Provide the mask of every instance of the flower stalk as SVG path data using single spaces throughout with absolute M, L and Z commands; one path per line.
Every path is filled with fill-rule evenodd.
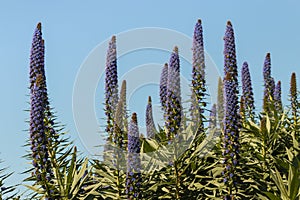
M 153 118 L 152 107 L 152 103 L 151 96 L 149 96 L 148 99 L 148 103 L 146 109 L 146 123 L 147 137 L 150 138 L 154 139 L 155 137 L 156 131 L 157 133 L 155 126 Z
M 117 60 L 116 41 L 116 37 L 112 36 L 107 52 L 106 60 L 105 79 L 105 112 L 107 119 L 106 131 L 109 134 L 108 139 L 109 142 L 113 142 L 113 132 L 114 120 L 115 112 L 118 101 L 118 83 L 117 64 Z
M 224 68 L 225 76 L 223 81 L 224 83 L 225 100 L 224 105 L 225 108 L 223 136 L 223 163 L 224 165 L 223 178 L 226 188 L 226 195 L 223 197 L 226 199 L 230 199 L 234 198 L 234 189 L 237 185 L 236 168 L 238 164 L 239 160 L 239 140 L 240 118 L 239 114 L 238 93 L 238 82 L 237 78 L 238 76 L 237 69 L 236 56 L 234 36 L 234 31 L 232 25 L 230 21 L 228 21 L 224 39 L 225 44 L 224 47 Z
M 135 200 L 141 199 L 141 193 L 140 189 L 141 185 L 141 170 L 140 149 L 140 137 L 137 120 L 137 117 L 136 113 L 133 113 L 132 116 L 129 126 L 128 135 L 128 147 L 127 166 L 126 187 L 126 192 L 128 199 L 129 200 L 130 200 L 137 199 Z
M 50 112 L 48 98 L 47 93 L 46 80 L 44 68 L 44 56 L 45 50 L 44 45 L 44 41 L 42 38 L 41 23 L 38 23 L 33 36 L 30 59 L 30 70 L 29 74 L 30 78 L 30 126 L 29 130 L 30 134 L 30 140 L 32 155 L 31 153 L 33 168 L 34 166 L 34 174 L 36 181 L 45 191 L 46 197 L 50 197 L 53 192 L 49 187 L 49 182 L 51 182 L 53 175 L 52 168 L 49 156 L 49 148 L 51 145 L 51 139 L 50 135 L 47 135 L 49 131 L 53 131 L 47 122 L 47 118 Z
M 206 102 L 204 102 L 206 92 L 205 83 L 205 60 L 203 38 L 203 32 L 202 23 L 200 19 L 199 19 L 196 24 L 195 26 L 193 38 L 193 58 L 192 81 L 192 103 L 191 107 L 192 115 L 192 120 L 196 125 L 197 131 L 198 129 L 197 134 L 198 134 L 204 131 L 204 124 L 205 118 L 203 114 L 204 114 L 204 110 L 206 106 Z
M 181 94 L 180 83 L 180 62 L 178 52 L 178 47 L 175 47 L 170 59 L 168 71 L 167 91 L 166 108 L 166 119 L 165 124 L 167 137 L 169 141 L 170 143 L 174 137 L 179 133 L 182 116 Z
M 242 97 L 243 108 L 240 109 L 244 111 L 244 116 L 253 120 L 254 114 L 254 108 L 255 110 L 254 103 L 254 98 L 252 86 L 252 83 L 249 69 L 248 64 L 247 62 L 244 62 L 242 68 L 241 72 L 242 82 Z

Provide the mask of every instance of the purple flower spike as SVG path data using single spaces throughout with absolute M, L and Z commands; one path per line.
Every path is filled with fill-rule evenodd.
M 166 111 L 166 107 L 167 91 L 168 74 L 168 64 L 166 63 L 163 68 L 161 73 L 160 82 L 160 100 L 162 107 L 163 111 Z
M 152 109 L 152 105 L 151 96 L 148 97 L 148 102 L 146 110 L 146 123 L 147 133 L 147 137 L 150 138 L 154 139 L 155 138 L 156 130 L 153 118 Z
M 113 131 L 114 129 L 113 136 L 113 141 L 116 146 L 121 149 L 126 150 L 127 143 L 125 142 L 126 140 L 124 139 L 128 137 L 127 136 L 126 134 L 128 130 L 128 123 L 127 118 L 128 118 L 127 114 L 126 103 L 126 80 L 123 80 L 121 87 L 120 96 L 118 103 L 116 107 L 115 115 L 114 120 L 114 126 Z
M 195 26 L 193 38 L 193 59 L 192 82 L 192 97 L 191 95 L 192 104 L 190 109 L 191 113 L 192 122 L 194 122 L 197 126 L 198 131 L 203 132 L 204 127 L 203 120 L 204 122 L 205 118 L 203 115 L 205 106 L 206 106 L 206 102 L 204 102 L 205 92 L 206 92 L 205 83 L 205 60 L 203 40 L 203 34 L 202 23 L 200 19 L 199 19 Z
M 235 46 L 235 42 L 234 31 L 232 25 L 230 21 L 228 21 L 227 24 L 227 26 L 224 38 L 224 47 L 225 45 L 224 52 L 224 57 L 225 61 L 224 66 L 224 72 L 225 78 L 227 74 L 230 73 L 232 79 L 233 79 L 234 83 L 238 83 L 237 78 L 237 73 L 238 75 L 237 68 L 236 53 Z M 235 86 L 236 91 L 237 90 L 237 86 Z
M 45 51 L 43 38 L 42 40 L 41 24 L 39 23 L 36 28 L 33 37 L 30 59 L 30 125 L 30 140 L 32 153 L 31 155 L 33 160 L 32 162 L 35 169 L 34 174 L 36 175 L 36 179 L 38 183 L 42 183 L 49 179 L 53 176 L 51 169 L 51 164 L 49 159 L 48 150 L 48 143 L 49 141 L 46 132 L 48 132 L 49 128 L 44 119 L 46 118 L 46 112 L 49 108 L 49 104 L 48 100 L 44 67 L 44 53 Z
M 198 97 L 199 92 L 197 92 L 200 88 L 197 86 L 200 84 L 200 86 L 205 86 L 201 84 L 205 84 L 204 80 L 205 76 L 205 59 L 204 54 L 203 35 L 203 31 L 201 21 L 199 19 L 195 26 L 194 34 L 193 39 L 193 79 L 195 82 L 194 81 L 193 87 Z
M 296 74 L 294 73 L 293 72 L 291 76 L 290 87 L 290 94 L 292 98 L 296 99 L 297 97 L 297 89 L 296 78 Z
M 140 143 L 138 126 L 136 113 L 132 113 L 132 118 L 129 125 L 128 134 L 128 149 L 127 166 L 126 187 L 126 194 L 128 195 L 128 199 L 134 199 L 132 198 L 140 199 L 141 197 L 140 187 L 141 183 L 141 171 L 140 150 Z
M 105 89 L 105 113 L 107 117 L 107 123 L 106 130 L 109 134 L 109 141 L 113 142 L 112 141 L 113 136 L 113 127 L 114 115 L 118 100 L 118 84 L 117 65 L 117 61 L 116 42 L 116 38 L 114 35 L 109 43 L 109 46 L 107 52 L 106 62 L 106 66 Z
M 276 86 L 275 88 L 274 95 L 275 107 L 278 112 L 282 112 L 282 106 L 281 91 L 281 81 L 278 81 Z
M 38 23 L 37 27 L 35 30 L 33 37 L 31 50 L 30 59 L 30 88 L 32 92 L 34 85 L 34 84 L 36 80 L 36 76 L 39 74 L 40 74 L 44 77 L 45 76 L 44 69 L 44 43 L 42 37 L 41 27 L 41 23 Z
M 165 115 L 166 120 L 165 124 L 167 132 L 167 136 L 170 142 L 176 135 L 177 135 L 180 128 L 181 119 L 182 115 L 181 94 L 180 83 L 180 62 L 178 53 L 178 49 L 179 48 L 175 47 L 170 59 L 168 71 L 167 91 L 166 108 L 167 106 L 166 113 L 166 117 Z
M 275 89 L 276 85 L 275 87 L 275 81 L 273 77 L 271 77 L 270 81 L 271 79 L 270 84 L 270 94 L 273 101 L 274 99 Z
M 290 83 L 290 97 L 292 113 L 295 123 L 298 117 L 297 116 L 298 101 L 297 98 L 297 91 L 296 74 L 294 73 L 292 73 Z
M 254 99 L 252 85 L 251 78 L 249 70 L 248 63 L 244 61 L 241 72 L 242 80 L 242 94 L 243 108 L 241 108 L 245 114 L 246 117 L 248 117 L 252 118 L 254 114 L 254 108 L 255 110 L 254 103 Z
M 270 53 L 267 53 L 265 58 L 263 70 L 263 77 L 265 81 L 269 81 L 269 80 L 271 77 L 271 60 Z
M 237 78 L 238 76 L 237 69 L 234 37 L 234 33 L 233 28 L 231 22 L 227 22 L 227 26 L 224 39 L 225 43 L 224 48 L 224 69 L 225 77 L 223 82 L 224 86 L 225 99 L 224 106 L 225 108 L 223 130 L 223 143 L 226 148 L 224 149 L 223 153 L 225 162 L 224 163 L 224 180 L 226 179 L 225 185 L 228 189 L 226 190 L 231 192 L 233 188 L 231 183 L 235 181 L 235 168 L 236 168 L 232 162 L 234 159 L 239 160 L 239 140 L 240 118 L 239 114 L 238 93 L 238 82 Z M 231 193 L 227 194 L 231 196 Z M 233 148 L 233 143 L 235 145 Z
M 274 94 L 275 84 L 274 80 L 271 76 L 271 60 L 270 53 L 267 53 L 266 57 L 265 58 L 263 70 L 264 86 L 264 96 L 263 105 L 264 111 L 268 113 L 270 109 L 269 108 L 270 100 L 273 99 L 274 101 Z

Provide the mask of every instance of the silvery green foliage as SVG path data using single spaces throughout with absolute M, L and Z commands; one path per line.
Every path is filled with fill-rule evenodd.
M 166 121 L 165 128 L 155 132 L 155 137 L 164 139 L 159 141 L 140 136 L 136 114 L 133 114 L 129 126 L 127 125 L 126 102 L 126 81 L 123 82 L 119 100 L 112 98 L 106 102 L 110 110 L 108 127 L 110 143 L 115 143 L 118 149 L 127 150 L 128 154 L 122 157 L 127 170 L 111 165 L 107 165 L 100 160 L 94 160 L 92 174 L 90 176 L 89 160 L 79 161 L 76 147 L 63 151 L 57 149 L 68 149 L 68 145 L 61 145 L 64 140 L 56 140 L 60 132 L 55 129 L 56 125 L 52 119 L 48 101 L 44 68 L 44 43 L 40 33 L 40 24 L 35 32 L 36 36 L 33 45 L 30 66 L 31 119 L 29 144 L 33 153 L 29 155 L 35 169 L 48 172 L 48 158 L 50 159 L 49 172 L 54 172 L 50 182 L 41 176 L 49 184 L 26 186 L 36 193 L 28 199 L 107 199 L 111 200 L 128 199 L 226 199 L 289 199 L 298 200 L 300 192 L 299 131 L 299 106 L 297 98 L 296 77 L 293 72 L 291 79 L 291 113 L 277 112 L 281 101 L 281 82 L 275 83 L 270 71 L 270 55 L 266 56 L 264 68 L 265 87 L 267 94 L 267 111 L 258 116 L 258 120 L 241 120 L 239 113 L 243 108 L 254 108 L 254 103 L 250 75 L 248 67 L 244 62 L 241 75 L 243 92 L 241 96 L 245 106 L 239 107 L 238 96 L 237 66 L 234 35 L 232 24 L 228 21 L 225 34 L 224 65 L 224 79 L 219 79 L 218 105 L 213 105 L 210 115 L 209 128 L 216 127 L 216 112 L 221 126 L 222 137 L 218 138 L 211 138 L 209 133 L 203 132 L 204 139 L 207 143 L 216 142 L 213 147 L 209 148 L 200 141 L 199 137 L 193 137 L 195 132 L 191 126 L 180 126 L 182 113 L 180 90 L 180 65 L 177 47 L 172 54 L 169 65 L 164 67 L 160 86 L 166 86 L 160 92 Z M 195 38 L 193 46 L 195 58 L 192 87 L 194 91 L 201 88 L 205 82 L 201 65 L 204 64 L 201 21 L 197 22 L 195 29 Z M 115 41 L 113 36 L 108 53 L 108 64 L 106 88 L 108 94 L 117 97 L 117 82 Z M 147 133 L 152 137 L 154 127 L 151 99 L 149 98 L 146 114 Z M 195 100 L 191 111 L 198 110 L 202 103 L 198 101 L 202 93 L 194 92 L 191 98 Z M 11 188 L 1 185 L 3 180 L 0 174 L 0 194 L 9 193 Z M 177 141 L 178 131 L 184 140 L 193 142 L 190 146 Z M 166 161 L 165 165 L 155 168 L 159 163 L 154 163 L 161 160 Z M 147 157 L 149 152 L 152 156 L 149 163 L 145 163 Z M 38 177 L 34 174 L 28 179 L 35 181 Z M 166 140 L 166 133 L 170 136 Z M 173 150 L 178 151 L 173 154 Z

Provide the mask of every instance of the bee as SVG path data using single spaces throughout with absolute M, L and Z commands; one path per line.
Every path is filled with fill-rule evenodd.
M 35 86 L 38 87 L 40 87 L 43 82 L 43 78 L 42 74 L 37 74 L 35 82 Z

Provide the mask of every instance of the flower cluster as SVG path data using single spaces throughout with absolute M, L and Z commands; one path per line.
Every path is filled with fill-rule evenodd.
M 105 74 L 106 72 L 105 83 L 105 113 L 107 117 L 107 125 L 106 130 L 109 134 L 109 138 L 110 142 L 112 142 L 113 128 L 114 113 L 117 105 L 118 99 L 118 84 L 117 65 L 117 61 L 116 42 L 116 38 L 114 35 L 109 43 L 106 60 L 106 69 Z
M 193 58 L 192 81 L 192 98 L 191 113 L 192 121 L 197 124 L 197 127 L 199 131 L 203 131 L 204 129 L 204 123 L 203 125 L 204 118 L 203 114 L 204 112 L 204 108 L 206 105 L 205 101 L 204 103 L 204 98 L 206 90 L 205 85 L 205 60 L 203 40 L 203 34 L 202 23 L 200 19 L 199 19 L 195 26 L 193 38 Z
M 38 23 L 33 36 L 32 44 L 30 56 L 30 70 L 29 74 L 30 80 L 30 88 L 32 93 L 36 79 L 36 77 L 39 73 L 43 78 L 45 81 L 44 65 L 44 55 L 45 51 L 44 44 L 44 40 L 42 39 L 41 24 L 42 23 Z M 41 84 L 46 84 L 44 83 L 43 83 Z
M 38 75 L 35 83 L 34 83 L 31 95 L 30 124 L 30 135 L 33 165 L 35 168 L 35 174 L 38 182 L 41 181 L 46 181 L 44 180 L 50 181 L 51 177 L 51 166 L 49 162 L 49 156 L 47 146 L 47 138 L 45 133 L 46 129 L 45 127 L 44 120 L 45 115 L 44 113 L 45 109 L 44 98 L 44 89 L 41 84 L 42 75 Z
M 275 82 L 274 80 L 271 76 L 271 60 L 270 53 L 267 53 L 266 57 L 265 58 L 263 69 L 264 87 L 264 92 L 263 107 L 265 112 L 269 112 L 269 106 L 271 98 L 273 101 L 274 97 Z
M 281 89 L 281 81 L 278 81 L 275 88 L 274 93 L 274 101 L 275 107 L 277 111 L 282 112 L 282 105 L 281 92 L 282 94 Z
M 160 78 L 160 91 L 159 96 L 160 94 L 160 100 L 162 107 L 162 108 L 165 113 L 166 109 L 166 102 L 167 90 L 168 74 L 168 65 L 166 62 L 162 70 Z
M 294 73 L 292 73 L 290 83 L 290 98 L 291 102 L 292 114 L 294 117 L 296 121 L 297 117 L 297 109 L 298 105 L 296 104 L 298 104 L 297 97 L 297 89 L 296 78 L 296 74 Z
M 250 73 L 248 65 L 248 63 L 244 61 L 241 72 L 242 82 L 242 98 L 241 96 L 243 103 L 243 108 L 240 108 L 243 110 L 246 117 L 253 117 L 254 113 L 254 109 L 255 109 L 254 105 L 254 101 L 252 85 Z
M 120 148 L 125 150 L 127 145 L 125 141 L 127 131 L 128 131 L 127 113 L 126 106 L 126 82 L 124 79 L 121 86 L 120 97 L 116 107 L 115 115 L 114 119 L 113 138 L 113 143 L 116 144 L 116 147 Z
M 179 130 L 180 130 L 180 125 L 182 117 L 181 93 L 180 84 L 180 62 L 178 53 L 178 49 L 179 48 L 175 47 L 170 59 L 168 71 L 167 87 L 166 108 L 166 120 L 165 124 L 166 128 L 167 136 L 170 142 L 173 138 L 173 137 L 177 135 Z
M 238 113 L 239 109 L 238 98 L 238 81 L 237 79 L 238 75 L 237 70 L 236 57 L 234 37 L 234 33 L 233 28 L 231 22 L 228 22 L 224 39 L 225 43 L 224 48 L 224 59 L 225 57 L 224 70 L 225 74 L 224 81 L 225 102 L 224 103 L 225 111 L 224 115 L 223 144 L 223 153 L 224 161 L 223 159 L 224 169 L 223 174 L 224 178 L 224 182 L 227 187 L 228 194 L 225 197 L 225 199 L 229 199 L 233 194 L 233 188 L 236 183 L 236 177 L 235 173 L 237 164 L 238 166 L 239 156 L 239 137 L 240 121 L 240 117 Z
M 156 130 L 153 118 L 152 109 L 152 103 L 151 96 L 149 96 L 148 99 L 148 103 L 146 109 L 146 121 L 147 137 L 149 138 L 153 138 L 153 139 L 155 138 Z
M 141 185 L 141 171 L 140 150 L 140 145 L 139 132 L 136 113 L 132 113 L 132 118 L 129 125 L 128 134 L 128 146 L 127 167 L 126 188 L 126 194 L 127 192 L 128 199 L 140 199 L 141 197 L 140 187 Z
M 196 95 L 197 100 L 198 99 L 200 105 L 202 103 L 205 92 L 206 91 L 205 86 L 205 59 L 204 54 L 203 35 L 203 31 L 201 21 L 199 19 L 195 26 L 193 38 L 193 49 L 192 47 L 193 53 L 193 59 L 192 80 L 192 87 L 193 91 Z
M 46 117 L 50 115 L 46 84 L 45 74 L 44 67 L 44 42 L 42 38 L 41 25 L 40 23 L 36 27 L 33 37 L 30 59 L 30 125 L 30 138 L 32 154 L 32 163 L 35 169 L 34 173 L 36 177 L 37 182 L 50 182 L 53 175 L 49 158 L 49 154 L 48 150 L 50 137 L 47 137 L 47 132 L 51 129 L 51 134 L 55 130 L 50 127 L 49 122 Z M 46 184 L 42 184 L 43 188 L 46 189 Z

